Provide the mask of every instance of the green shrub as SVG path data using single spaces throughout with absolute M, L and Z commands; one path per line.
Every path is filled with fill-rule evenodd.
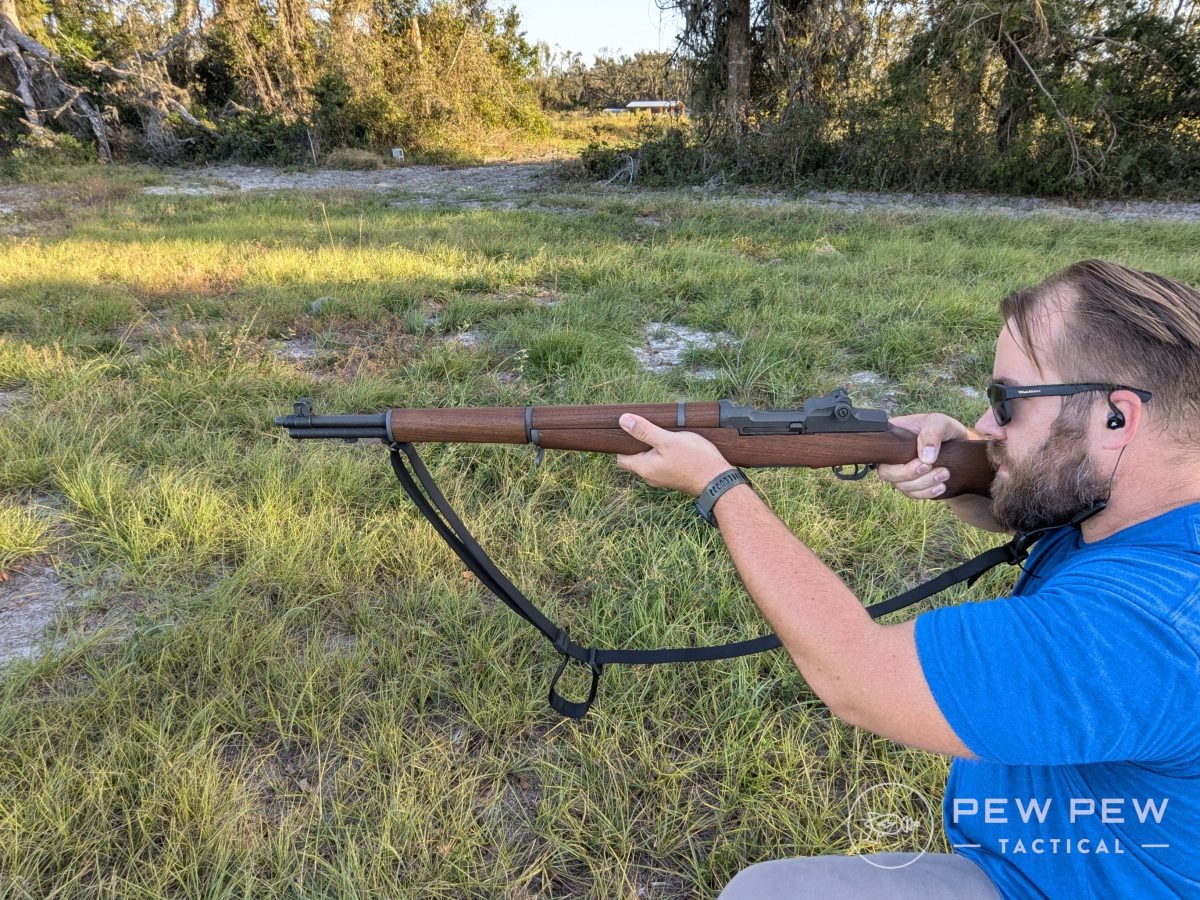
M 636 152 L 637 146 L 612 147 L 602 142 L 591 141 L 581 153 L 580 159 L 586 174 L 591 178 L 598 179 L 611 177 L 617 172 L 618 159 L 621 154 Z
M 0 176 L 13 179 L 24 180 L 32 178 L 36 172 L 50 168 L 80 165 L 97 162 L 98 158 L 94 147 L 71 135 L 61 133 L 47 132 L 44 138 L 38 138 L 27 133 L 16 135 L 12 142 L 12 148 L 8 156 L 0 159 Z
M 720 166 L 720 155 L 712 153 L 693 132 L 686 128 L 677 126 L 661 131 L 654 130 L 639 144 L 614 146 L 592 141 L 581 153 L 581 162 L 587 175 L 593 178 L 612 178 L 622 173 L 631 173 L 632 180 L 648 186 L 703 183 L 713 176 Z
M 311 161 L 312 156 L 307 127 L 301 122 L 288 122 L 281 115 L 258 112 L 249 112 L 227 121 L 216 144 L 215 153 L 220 157 L 250 163 L 268 163 L 278 165 L 299 165 Z
M 321 146 L 327 151 L 339 148 L 373 149 L 378 150 L 393 146 L 412 146 L 415 126 L 405 109 L 403 99 L 384 85 L 376 83 L 353 86 L 342 72 L 326 72 L 311 90 L 315 104 L 313 120 Z

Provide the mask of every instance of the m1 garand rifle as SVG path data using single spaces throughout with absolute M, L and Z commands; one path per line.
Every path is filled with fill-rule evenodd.
M 756 409 L 726 400 L 699 403 L 469 408 L 395 408 L 375 414 L 315 415 L 310 400 L 297 400 L 292 414 L 274 419 L 293 439 L 380 440 L 389 447 L 394 472 L 412 501 L 480 582 L 493 591 L 499 599 L 541 631 L 563 658 L 550 686 L 550 706 L 572 719 L 583 716 L 594 700 L 603 665 L 618 663 L 647 664 L 729 658 L 780 646 L 774 635 L 713 647 L 692 647 L 656 650 L 617 650 L 586 647 L 570 639 L 566 630 L 555 625 L 506 578 L 471 535 L 437 487 L 413 445 L 426 442 L 533 444 L 539 464 L 546 449 L 630 455 L 650 449 L 619 426 L 619 417 L 626 413 L 638 414 L 664 429 L 697 433 L 712 442 L 734 467 L 829 467 L 842 480 L 859 480 L 879 464 L 903 464 L 917 457 L 916 435 L 889 423 L 886 411 L 856 408 L 845 390 L 839 389 L 825 396 L 808 400 L 798 409 Z M 988 495 L 994 474 L 983 440 L 950 440 L 941 445 L 938 462 L 950 472 L 942 499 L 965 494 Z M 1026 549 L 1005 544 L 906 593 L 868 608 L 873 618 L 900 609 L 957 582 L 974 578 L 998 563 L 1020 561 Z M 555 688 L 569 660 L 585 663 L 593 678 L 585 701 L 567 701 Z

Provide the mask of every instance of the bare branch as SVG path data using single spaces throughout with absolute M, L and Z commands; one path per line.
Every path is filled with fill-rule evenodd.
M 146 62 L 155 62 L 162 59 L 168 55 L 181 45 L 191 34 L 191 28 L 187 27 L 182 30 L 169 39 L 167 43 L 157 50 L 149 54 L 136 53 L 137 57 Z
M 167 105 L 173 110 L 189 125 L 204 132 L 212 137 L 218 137 L 218 132 L 194 117 L 181 102 L 173 98 L 166 98 Z
M 1061 111 L 1054 97 L 1045 86 L 1034 68 L 1021 50 L 1017 43 L 1008 32 L 1004 30 L 1003 36 L 1009 43 L 1030 74 L 1040 91 L 1047 99 L 1064 130 L 1071 151 L 1072 161 L 1068 177 L 1083 172 L 1085 165 L 1089 176 L 1096 174 L 1096 167 L 1089 161 L 1085 160 L 1081 154 L 1073 126 Z
M 31 77 L 27 64 L 16 47 L 10 44 L 9 46 L 0 45 L 0 54 L 9 59 L 16 74 L 17 83 L 16 88 L 18 99 L 24 110 L 28 127 L 36 134 L 41 135 L 43 129 L 40 112 L 32 94 Z M 11 36 L 12 32 L 8 29 L 0 32 L 0 36 L 6 35 Z

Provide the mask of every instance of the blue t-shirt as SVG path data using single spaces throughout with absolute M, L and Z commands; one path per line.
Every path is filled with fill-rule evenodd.
M 933 610 L 916 619 L 916 643 L 925 678 L 948 723 L 979 760 L 955 759 L 947 785 L 943 813 L 947 836 L 955 851 L 981 865 L 1005 897 L 1200 897 L 1200 505 L 1192 503 L 1087 545 L 1076 528 L 1058 529 L 1039 540 L 1011 597 Z

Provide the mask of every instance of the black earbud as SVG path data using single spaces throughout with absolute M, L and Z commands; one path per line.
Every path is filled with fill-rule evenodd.
M 1120 410 L 1112 401 L 1110 396 L 1108 402 L 1111 412 L 1106 422 L 1107 428 L 1111 430 L 1117 430 L 1125 427 L 1125 419 L 1123 414 Z

